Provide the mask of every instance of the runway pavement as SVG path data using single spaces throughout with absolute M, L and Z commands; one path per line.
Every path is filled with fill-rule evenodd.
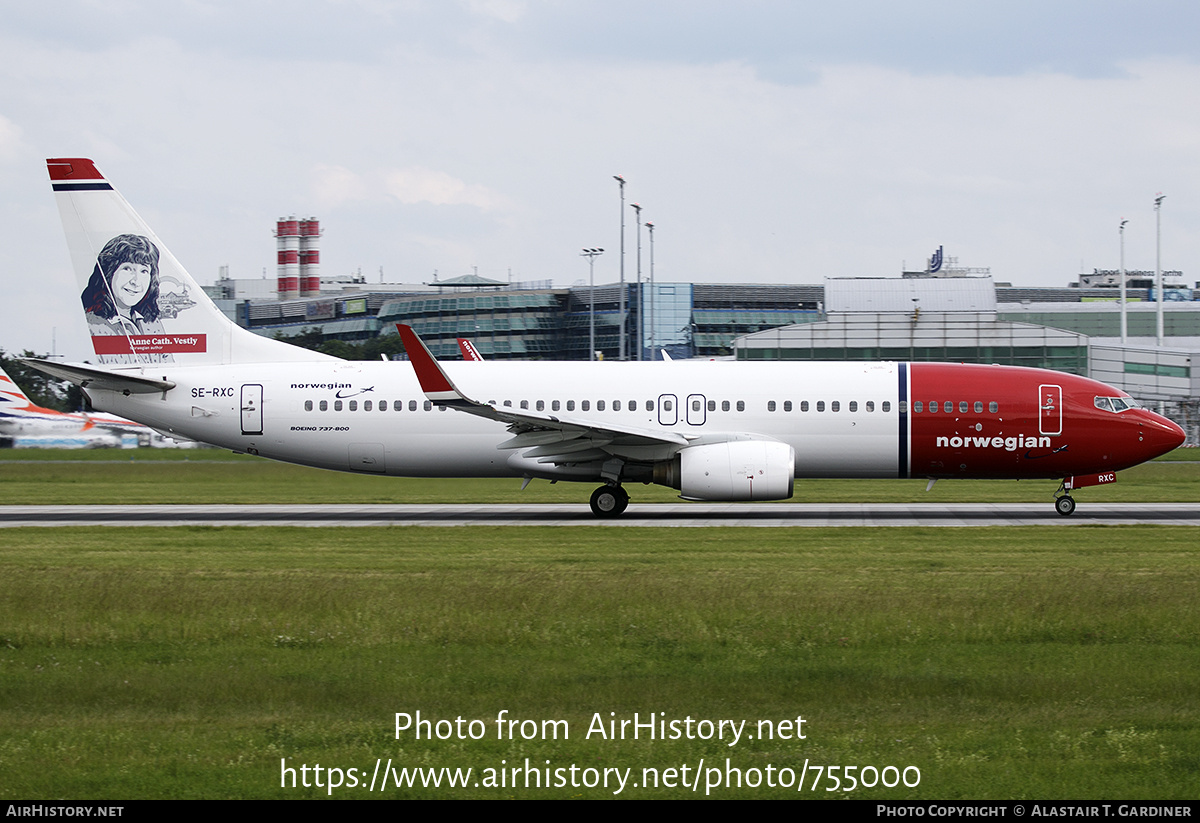
M 737 526 L 742 527 L 821 527 L 908 526 L 912 527 L 1045 526 L 1156 524 L 1200 526 L 1200 503 L 1081 503 L 1073 516 L 1060 517 L 1049 504 L 1016 503 L 916 504 L 804 504 L 788 503 L 736 504 L 634 504 L 619 518 L 609 520 L 594 518 L 587 505 L 478 505 L 464 504 L 418 505 L 218 506 L 0 506 L 0 527 L 39 526 L 73 526 L 282 525 L 316 527 L 414 526 L 532 526 L 681 527 Z

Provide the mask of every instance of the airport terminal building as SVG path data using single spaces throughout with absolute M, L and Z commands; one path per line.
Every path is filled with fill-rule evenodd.
M 663 283 L 626 284 L 627 357 L 647 359 L 661 349 L 674 359 L 724 357 L 751 360 L 895 360 L 993 363 L 1048 368 L 1092 377 L 1125 390 L 1140 401 L 1172 417 L 1187 431 L 1190 443 L 1200 442 L 1200 377 L 1193 369 L 1193 359 L 1200 356 L 1200 303 L 1189 288 L 1173 287 L 1162 304 L 1162 346 L 1157 339 L 1158 308 L 1152 288 L 1128 288 L 1126 339 L 1122 344 L 1119 306 L 1111 283 L 1081 283 L 1069 288 L 1021 288 L 995 283 L 990 276 L 932 277 L 908 276 L 901 278 L 832 278 L 810 285 Z M 352 277 L 324 281 L 307 295 L 269 295 L 262 281 L 219 280 L 209 293 L 241 325 L 264 336 L 357 342 L 396 336 L 395 323 L 412 325 L 437 357 L 458 358 L 457 337 L 471 338 L 485 359 L 586 360 L 592 348 L 606 359 L 618 359 L 621 347 L 620 285 L 553 288 L 551 283 L 505 283 L 470 275 L 426 285 L 368 284 Z

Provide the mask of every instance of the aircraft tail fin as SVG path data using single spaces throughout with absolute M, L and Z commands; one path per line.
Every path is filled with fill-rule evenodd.
M 40 409 L 9 376 L 4 369 L 0 367 L 0 415 L 9 415 L 26 413 Z
M 192 365 L 329 359 L 323 355 L 256 335 L 230 321 L 147 225 L 88 158 L 59 158 L 46 161 L 64 227 L 94 351 L 101 364 L 153 364 L 169 362 Z

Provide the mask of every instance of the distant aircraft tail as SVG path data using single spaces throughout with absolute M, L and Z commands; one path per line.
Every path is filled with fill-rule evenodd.
M 49 159 L 47 163 L 79 286 L 94 353 L 102 364 L 153 364 L 169 362 L 190 365 L 329 359 L 322 355 L 253 334 L 230 321 L 88 158 Z
M 457 342 L 464 361 L 483 361 L 484 359 L 475 346 L 472 341 L 466 338 L 457 338 Z
M 0 414 L 7 415 L 25 413 L 32 411 L 42 411 L 41 407 L 36 406 L 4 370 L 0 367 Z

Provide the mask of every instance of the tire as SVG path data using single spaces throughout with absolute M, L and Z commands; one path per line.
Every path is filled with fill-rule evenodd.
M 1075 510 L 1076 504 L 1072 497 L 1065 495 L 1056 499 L 1055 504 L 1055 508 L 1058 514 L 1062 516 L 1070 516 Z
M 592 494 L 590 501 L 591 510 L 597 517 L 608 518 L 619 516 L 627 507 L 629 500 L 628 494 L 619 486 L 606 486 L 598 487 Z

